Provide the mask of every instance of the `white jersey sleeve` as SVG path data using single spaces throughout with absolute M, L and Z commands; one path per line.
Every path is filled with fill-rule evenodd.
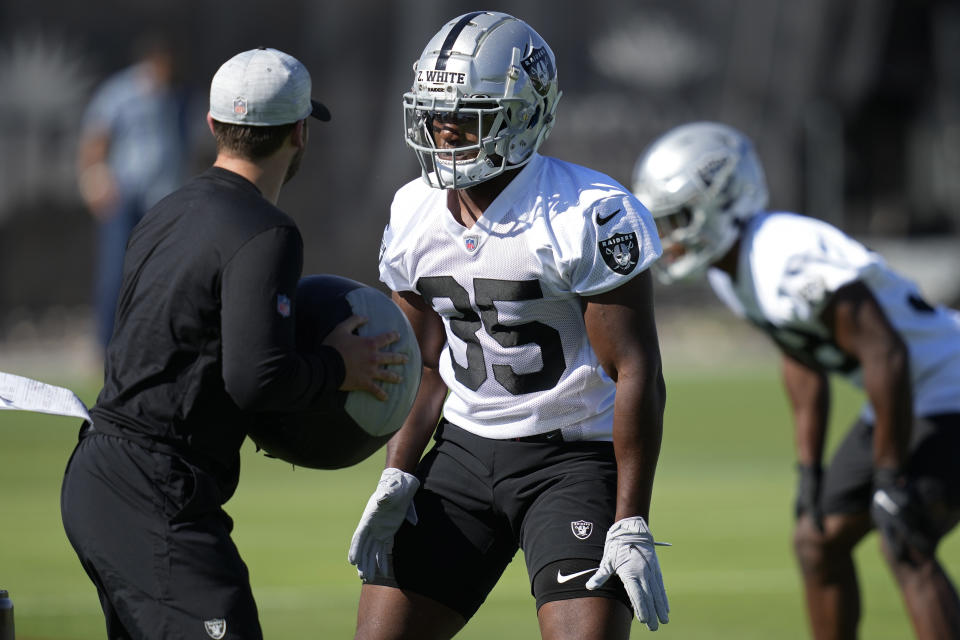
M 845 285 L 865 278 L 869 272 L 879 266 L 880 258 L 862 245 L 833 227 L 820 221 L 793 216 L 774 216 L 758 230 L 752 245 L 755 255 L 757 277 L 763 280 L 770 279 L 761 290 L 775 299 L 766 301 L 782 322 L 814 323 L 834 292 Z
M 391 204 L 390 219 L 383 232 L 379 256 L 380 279 L 393 291 L 411 291 L 416 289 L 412 279 L 411 262 L 416 257 L 406 249 L 413 241 L 418 232 L 417 215 L 428 216 L 433 207 L 437 205 L 439 190 L 428 189 L 419 178 L 403 186 L 397 191 Z
M 860 364 L 836 345 L 831 329 L 822 321 L 822 312 L 835 293 L 848 283 L 861 282 L 868 287 L 891 324 L 908 346 L 916 412 L 919 416 L 960 410 L 960 322 L 955 311 L 926 303 L 916 285 L 890 268 L 881 256 L 823 221 L 788 213 L 767 213 L 753 218 L 742 236 L 736 282 L 714 268 L 710 273 L 710 282 L 717 294 L 736 314 L 746 318 L 767 333 L 783 351 L 812 366 L 844 375 L 855 385 L 862 386 Z M 868 404 L 863 415 L 872 420 L 872 411 Z
M 630 194 L 605 195 L 585 208 L 582 215 L 572 221 L 567 230 L 557 235 L 557 250 L 560 273 L 568 283 L 571 291 L 584 296 L 595 295 L 615 288 L 624 282 L 625 277 L 632 277 L 648 268 L 661 254 L 660 242 L 650 213 Z

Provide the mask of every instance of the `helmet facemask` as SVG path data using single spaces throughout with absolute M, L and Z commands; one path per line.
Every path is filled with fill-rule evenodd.
M 504 149 L 509 139 L 506 123 L 504 100 L 492 100 L 485 96 L 461 98 L 450 105 L 436 101 L 428 105 L 421 104 L 411 92 L 404 96 L 405 130 L 407 134 L 407 144 L 416 152 L 424 176 L 428 176 L 432 187 L 459 189 L 484 181 L 504 171 L 508 166 Z M 460 144 L 450 149 L 438 147 L 435 134 L 447 124 L 453 124 L 458 132 Z M 468 135 L 475 140 L 466 142 Z
M 662 258 L 653 264 L 654 273 L 663 284 L 671 284 L 680 280 L 690 280 L 702 275 L 713 262 L 723 256 L 735 242 L 739 232 L 739 226 L 734 218 L 716 212 L 710 213 L 702 207 L 691 207 L 686 205 L 669 212 L 661 211 L 654 215 L 663 250 Z

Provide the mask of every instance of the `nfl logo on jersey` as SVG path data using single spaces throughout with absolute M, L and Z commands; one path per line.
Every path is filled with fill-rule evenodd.
M 287 318 L 291 315 L 291 302 L 289 297 L 282 294 L 278 294 L 277 299 L 277 311 L 282 317 Z
M 467 251 L 471 253 L 475 251 L 478 245 L 478 238 L 475 236 L 466 236 L 464 239 L 464 244 Z

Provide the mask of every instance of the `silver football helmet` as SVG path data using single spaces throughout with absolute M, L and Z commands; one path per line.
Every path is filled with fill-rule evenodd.
M 633 175 L 633 192 L 651 212 L 656 222 L 663 247 L 663 256 L 652 266 L 659 279 L 666 284 L 699 275 L 727 252 L 737 239 L 743 222 L 766 207 L 768 195 L 764 172 L 750 140 L 743 134 L 730 126 L 711 122 L 694 122 L 674 128 L 657 139 L 638 159 Z
M 433 36 L 414 65 L 414 81 L 411 90 L 404 94 L 404 125 L 406 142 L 417 154 L 425 180 L 434 188 L 461 189 L 483 182 L 503 172 L 526 164 L 551 132 L 560 95 L 554 55 L 545 41 L 526 23 L 505 13 L 480 11 L 462 15 L 448 22 Z M 454 150 L 437 147 L 435 128 L 446 122 L 455 122 L 462 136 Z

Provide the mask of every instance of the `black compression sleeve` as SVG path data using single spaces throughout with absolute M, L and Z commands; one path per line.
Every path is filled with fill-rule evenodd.
M 342 358 L 334 348 L 324 347 L 311 354 L 298 354 L 295 343 L 294 298 L 302 266 L 302 239 L 294 227 L 274 227 L 259 234 L 246 243 L 230 260 L 223 272 L 221 288 L 221 310 L 223 377 L 226 390 L 239 407 L 248 410 L 290 411 L 323 406 L 343 382 L 345 372 Z

